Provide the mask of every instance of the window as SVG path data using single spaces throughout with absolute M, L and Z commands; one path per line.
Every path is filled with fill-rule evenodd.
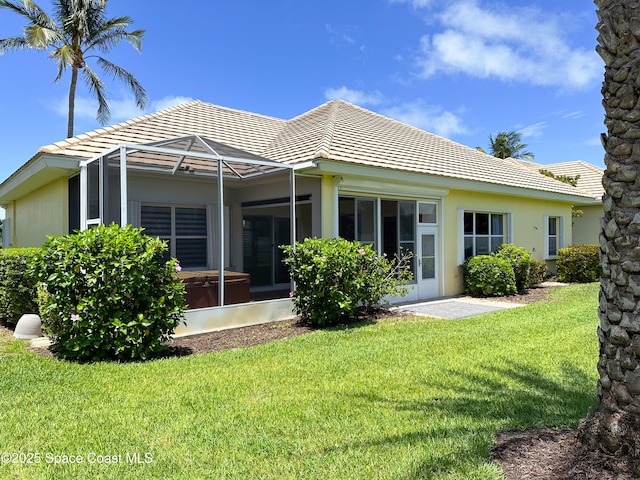
M 505 243 L 505 218 L 506 214 L 498 213 L 486 213 L 465 211 L 463 216 L 464 232 L 464 259 L 477 255 L 489 254 L 502 244 Z
M 164 255 L 168 258 L 174 257 L 179 260 L 183 268 L 207 268 L 207 234 L 206 207 L 189 207 L 141 205 L 141 226 L 145 229 L 145 233 L 152 236 L 156 236 L 168 241 L 169 251 Z
M 421 224 L 437 224 L 437 209 L 435 203 L 426 203 L 420 202 L 418 210 L 418 222 Z
M 356 240 L 364 244 L 371 244 L 375 250 L 382 254 L 386 254 L 390 259 L 400 258 L 407 254 L 416 252 L 416 223 L 419 213 L 423 216 L 423 223 L 437 223 L 436 203 L 424 203 L 419 207 L 416 201 L 355 197 L 339 197 L 339 236 L 347 240 Z M 416 257 L 410 259 L 410 265 L 415 281 L 416 273 Z
M 339 235 L 343 238 L 350 241 L 356 240 L 364 244 L 371 244 L 376 248 L 377 215 L 376 200 L 368 198 L 351 198 L 343 197 L 339 199 Z
M 563 241 L 562 234 L 563 224 L 562 217 L 549 216 L 545 216 L 545 258 L 556 258 L 558 254 L 558 249 L 563 247 Z

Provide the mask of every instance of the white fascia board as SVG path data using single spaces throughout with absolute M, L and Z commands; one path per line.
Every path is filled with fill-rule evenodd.
M 10 201 L 20 197 L 58 178 L 68 176 L 79 170 L 81 158 L 75 157 L 46 154 L 39 154 L 34 157 L 0 185 L 0 201 Z

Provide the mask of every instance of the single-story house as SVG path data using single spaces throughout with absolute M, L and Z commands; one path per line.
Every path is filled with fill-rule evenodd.
M 6 209 L 4 247 L 40 246 L 48 235 L 65 234 L 100 222 L 138 225 L 169 242 L 171 256 L 177 257 L 185 269 L 249 273 L 252 301 L 244 306 L 254 310 L 234 310 L 232 323 L 271 320 L 291 314 L 288 275 L 281 262 L 279 245 L 310 237 L 344 237 L 373 245 L 378 252 L 392 256 L 407 250 L 413 252 L 415 280 L 405 301 L 461 294 L 463 287 L 460 265 L 470 256 L 489 252 L 504 242 L 526 247 L 534 258 L 552 264 L 560 247 L 572 244 L 572 206 L 596 203 L 591 192 L 554 180 L 519 162 L 497 158 L 340 100 L 333 100 L 289 120 L 280 119 L 196 101 L 70 138 L 44 147 L 0 185 L 0 205 Z M 200 309 L 191 312 L 192 329 L 218 328 L 228 321 L 220 318 L 238 305 Z M 223 277 L 220 298 L 225 299 Z

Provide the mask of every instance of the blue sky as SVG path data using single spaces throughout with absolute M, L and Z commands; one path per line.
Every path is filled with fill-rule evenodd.
M 111 124 L 193 99 L 286 119 L 296 116 L 333 98 L 340 98 L 469 146 L 487 148 L 489 135 L 501 131 L 518 130 L 539 164 L 581 160 L 603 167 L 603 154 L 598 136 L 604 131 L 600 89 L 604 68 L 596 52 L 596 14 L 592 1 L 385 0 L 193 0 L 182 3 L 148 0 L 110 0 L 106 9 L 109 16 L 130 15 L 136 28 L 146 28 L 141 55 L 125 43 L 104 56 L 134 74 L 146 88 L 150 99 L 146 112 L 138 110 L 124 84 L 108 82 L 112 113 Z M 56 66 L 43 52 L 25 51 L 0 55 L 0 182 L 10 175 L 42 146 L 66 138 L 66 107 L 69 73 L 55 84 Z M 101 127 L 95 120 L 96 103 L 81 85 L 76 100 L 76 134 Z M 7 10 L 0 10 L 0 39 L 21 34 L 24 21 Z M 39 4 L 49 11 L 50 0 L 40 0 Z

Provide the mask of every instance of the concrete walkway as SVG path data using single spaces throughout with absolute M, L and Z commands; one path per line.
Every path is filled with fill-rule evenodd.
M 524 306 L 524 304 L 509 302 L 466 297 L 462 298 L 457 298 L 441 299 L 398 306 L 398 310 L 409 313 L 439 318 L 450 319 L 458 319 L 470 317 L 482 314 L 511 308 L 515 308 Z
M 401 311 L 418 315 L 423 315 L 437 318 L 452 319 L 458 319 L 470 317 L 486 313 L 525 306 L 525 304 L 499 300 L 499 298 L 494 298 L 452 297 L 450 298 L 442 298 L 416 303 L 402 305 L 398 305 L 396 308 Z M 540 287 L 557 287 L 569 285 L 566 283 L 551 281 L 541 283 Z

